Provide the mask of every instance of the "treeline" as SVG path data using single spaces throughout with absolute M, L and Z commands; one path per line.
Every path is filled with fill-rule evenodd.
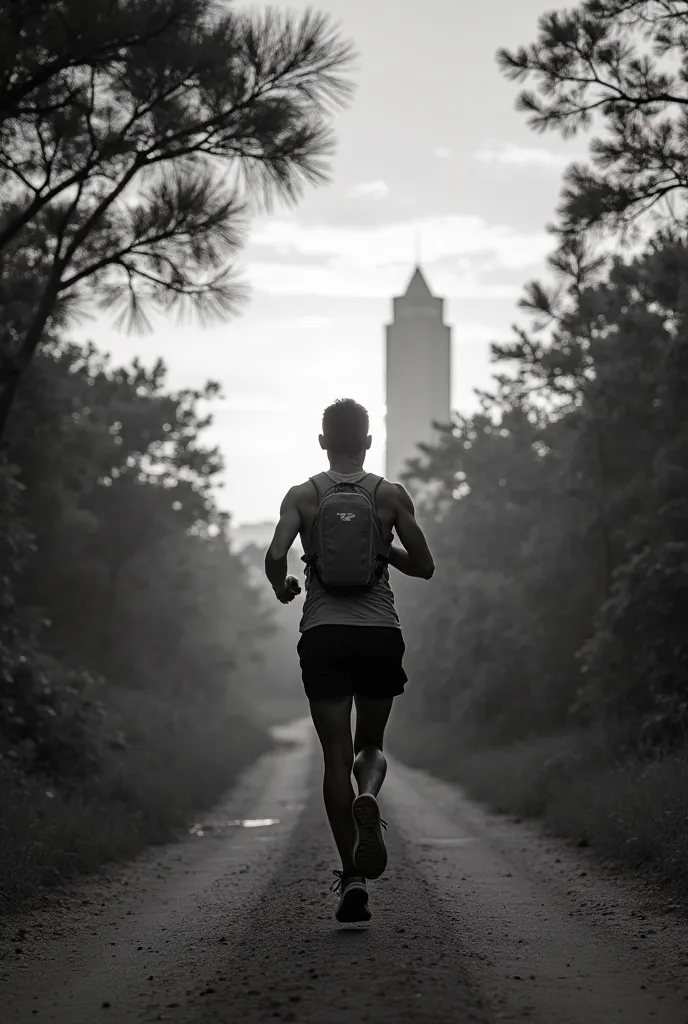
M 200 391 L 170 392 L 161 362 L 149 371 L 138 365 L 120 368 L 95 351 L 57 340 L 45 346 L 29 370 L 13 416 L 0 471 L 0 536 L 2 540 L 2 618 L 0 625 L 0 770 L 3 799 L 0 815 L 0 889 L 7 897 L 42 870 L 44 877 L 134 849 L 142 841 L 160 839 L 219 796 L 245 764 L 268 745 L 264 735 L 239 714 L 232 682 L 235 668 L 257 652 L 270 623 L 240 559 L 229 551 L 226 515 L 218 511 L 215 494 L 222 463 L 218 451 L 203 442 L 209 407 L 219 390 L 212 382 Z
M 550 262 L 554 284 L 530 283 L 520 307 L 532 318 L 510 344 L 494 344 L 495 386 L 475 416 L 456 415 L 435 446 L 408 469 L 438 565 L 430 586 L 401 589 L 413 686 L 400 706 L 395 729 L 397 748 L 411 760 L 462 779 L 472 791 L 503 810 L 544 815 L 558 828 L 623 858 L 660 863 L 671 876 L 688 877 L 685 845 L 686 738 L 688 723 L 688 245 L 683 216 L 665 209 L 665 224 L 643 243 L 607 256 L 587 228 L 628 228 L 671 181 L 660 168 L 660 146 L 685 154 L 685 138 L 666 112 L 687 90 L 678 77 L 661 78 L 658 63 L 666 53 L 686 55 L 688 14 L 667 15 L 665 4 L 585 3 L 571 13 L 544 16 L 537 44 L 515 55 L 501 54 L 502 65 L 519 77 L 539 76 L 540 91 L 521 98 L 537 127 L 580 128 L 606 88 L 606 137 L 592 145 L 594 167 L 569 170 L 554 231 L 560 243 Z M 636 63 L 640 17 L 655 54 L 643 73 Z
M 222 456 L 203 440 L 218 386 L 170 392 L 162 365 L 122 367 L 95 351 L 69 342 L 69 327 L 75 313 L 114 316 L 122 328 L 146 329 L 151 314 L 192 313 L 199 319 L 230 317 L 245 297 L 234 270 L 250 214 L 275 198 L 295 202 L 306 185 L 326 180 L 331 144 L 330 116 L 348 95 L 351 49 L 324 16 L 241 9 L 207 0 L 66 0 L 58 5 L 0 0 L 0 683 L 0 900 L 9 901 L 43 882 L 132 851 L 184 824 L 195 810 L 213 801 L 267 742 L 240 696 L 240 668 L 259 651 L 269 621 L 245 566 L 232 554 L 216 496 Z
M 419 498 L 438 565 L 432 587 L 404 594 L 414 668 L 424 679 L 410 699 L 422 702 L 424 719 L 450 725 L 452 738 L 475 744 L 499 744 L 579 725 L 601 724 L 609 740 L 655 745 L 682 742 L 688 728 L 688 440 L 688 244 L 664 236 L 633 261 L 616 260 L 605 280 L 580 291 L 546 342 L 528 339 L 495 348 L 495 358 L 517 365 L 517 373 L 503 376 L 494 399 L 484 398 L 481 414 L 457 418 L 410 483 L 434 483 L 432 499 Z

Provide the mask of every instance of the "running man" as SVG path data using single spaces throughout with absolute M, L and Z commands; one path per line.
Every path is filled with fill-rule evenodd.
M 382 741 L 394 698 L 402 693 L 407 679 L 402 663 L 405 647 L 389 578 L 389 565 L 409 576 L 430 580 L 434 571 L 433 559 L 423 533 L 415 518 L 413 501 L 403 486 L 367 473 L 362 467 L 371 443 L 368 412 L 351 399 L 342 399 L 325 409 L 319 441 L 328 458 L 330 469 L 290 489 L 281 505 L 279 521 L 265 559 L 265 572 L 280 603 L 289 604 L 301 591 L 297 578 L 288 574 L 287 554 L 299 533 L 304 549 L 306 595 L 297 646 L 306 696 L 324 757 L 323 795 L 329 823 L 341 860 L 341 871 L 336 871 L 339 902 L 335 916 L 340 923 L 370 920 L 366 879 L 377 879 L 386 868 L 387 858 L 377 797 L 387 770 Z M 352 702 L 356 705 L 355 736 L 351 730 Z M 352 789 L 352 772 L 358 788 L 358 797 Z M 394 531 L 402 545 L 393 543 Z

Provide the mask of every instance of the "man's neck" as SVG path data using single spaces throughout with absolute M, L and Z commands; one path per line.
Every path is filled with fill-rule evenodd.
M 342 458 L 330 459 L 330 470 L 339 474 L 346 475 L 363 472 L 363 466 L 362 462 L 349 458 Z

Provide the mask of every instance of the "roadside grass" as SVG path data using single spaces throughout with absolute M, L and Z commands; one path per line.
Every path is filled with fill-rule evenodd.
M 100 773 L 90 779 L 60 785 L 47 777 L 23 774 L 6 758 L 0 760 L 0 911 L 7 911 L 46 887 L 58 885 L 111 863 L 134 857 L 148 846 L 172 840 L 193 821 L 194 815 L 213 806 L 232 785 L 243 769 L 273 745 L 270 736 L 244 718 L 229 718 L 208 735 L 189 730 L 159 730 L 153 742 L 137 744 L 106 760 Z
M 460 753 L 455 746 L 451 751 L 435 735 L 430 759 L 421 758 L 418 743 L 409 762 L 462 785 L 468 795 L 499 813 L 540 820 L 551 832 L 589 846 L 602 857 L 629 868 L 649 871 L 684 893 L 688 893 L 688 751 L 683 751 L 652 759 L 614 758 L 601 738 L 588 733 L 571 733 L 524 741 L 507 747 Z M 403 744 L 398 745 L 403 758 Z

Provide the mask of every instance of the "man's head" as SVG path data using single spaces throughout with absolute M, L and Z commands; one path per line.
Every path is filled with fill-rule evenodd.
M 322 433 L 319 438 L 321 448 L 327 451 L 330 458 L 345 457 L 356 459 L 362 457 L 371 445 L 372 439 L 369 433 L 369 417 L 366 409 L 351 399 L 339 399 L 325 409 L 322 422 Z

